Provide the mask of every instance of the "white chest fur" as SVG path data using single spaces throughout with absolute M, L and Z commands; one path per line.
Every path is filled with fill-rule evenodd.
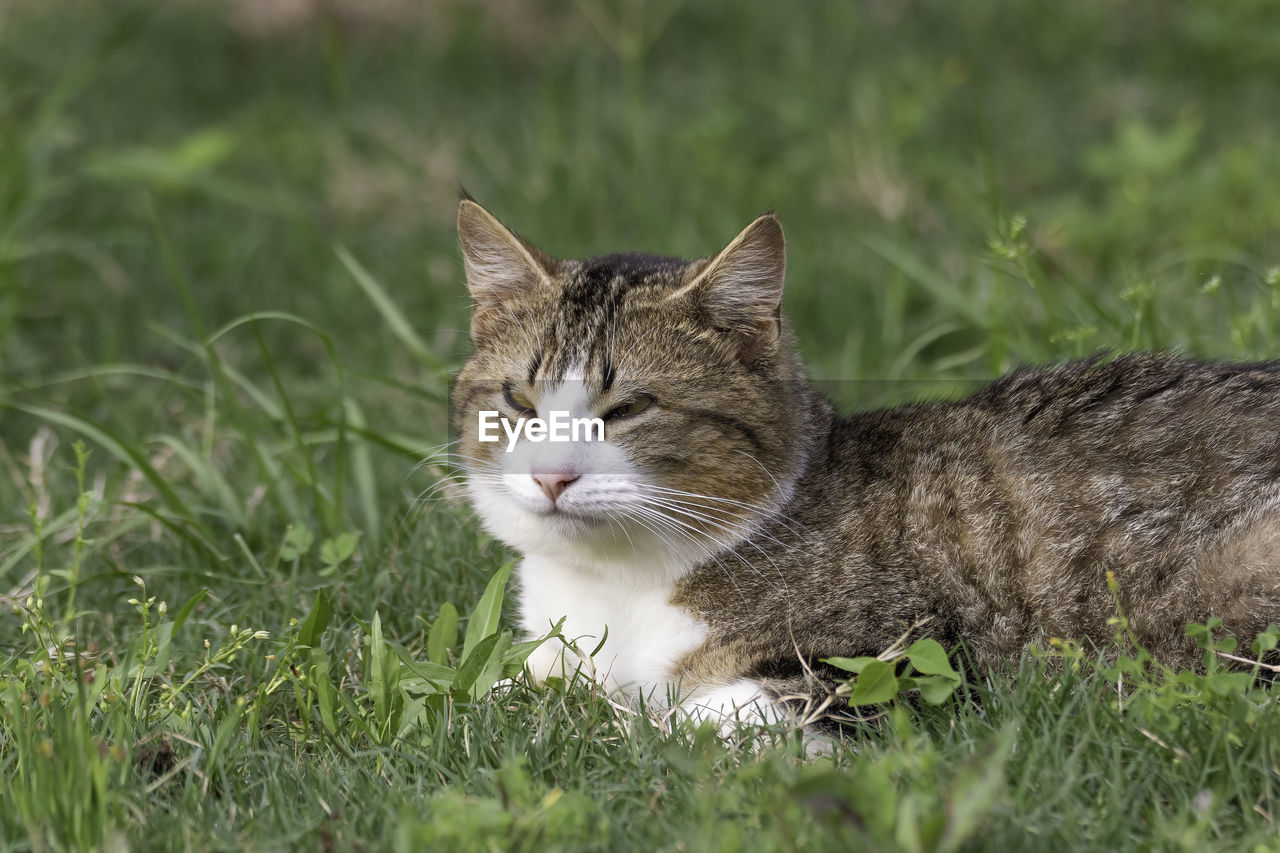
M 536 680 L 571 676 L 578 668 L 610 690 L 645 699 L 652 706 L 665 707 L 677 703 L 687 714 L 731 728 L 735 719 L 765 721 L 781 719 L 783 709 L 771 702 L 758 682 L 743 678 L 727 678 L 719 682 L 693 685 L 680 683 L 675 669 L 679 659 L 705 642 L 707 625 L 670 602 L 671 582 L 649 575 L 638 585 L 634 567 L 621 571 L 599 570 L 590 572 L 531 555 L 519 567 L 521 625 L 532 637 L 544 634 L 563 616 L 565 620 L 561 633 L 572 648 L 553 639 L 538 648 L 527 663 Z
M 626 581 L 627 572 L 603 570 L 589 572 L 531 555 L 519 566 L 521 624 L 530 635 L 542 635 L 561 617 L 565 618 L 561 635 L 576 646 L 581 655 L 568 654 L 562 663 L 564 649 L 557 641 L 544 644 L 530 660 L 530 668 L 539 680 L 572 672 L 580 663 L 600 683 L 631 695 L 662 693 L 676 680 L 675 666 L 678 659 L 703 643 L 707 626 L 687 612 L 669 603 L 671 588 L 666 580 L 647 576 L 641 584 Z M 585 659 L 603 640 L 604 644 L 592 659 Z M 665 694 L 652 697 L 663 702 Z

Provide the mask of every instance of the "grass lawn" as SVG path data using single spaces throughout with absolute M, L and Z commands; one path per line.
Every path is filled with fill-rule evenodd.
M 16 0 L 0 8 L 0 848 L 19 850 L 1234 850 L 1280 850 L 1280 711 L 1274 691 L 1241 672 L 1158 673 L 1121 637 L 1108 665 L 1067 645 L 1044 650 L 935 706 L 898 700 L 869 708 L 832 754 L 807 761 L 794 732 L 745 733 L 733 741 L 617 708 L 585 684 L 488 689 L 519 666 L 499 586 L 511 554 L 486 536 L 425 457 L 446 441 L 447 380 L 467 352 L 467 304 L 453 226 L 458 184 L 547 250 L 566 257 L 636 248 L 697 257 L 714 251 L 763 209 L 776 208 L 788 232 L 788 309 L 813 373 L 849 408 L 946 393 L 1014 367 L 1112 349 L 1169 348 L 1206 357 L 1280 356 L 1280 29 L 1271 0 L 781 3 L 447 1 L 309 4 Z

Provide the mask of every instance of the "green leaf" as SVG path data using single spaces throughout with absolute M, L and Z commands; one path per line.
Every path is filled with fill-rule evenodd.
M 322 543 L 320 553 L 321 560 L 330 568 L 334 568 L 351 557 L 355 550 L 360 534 L 347 532 L 326 540 Z
M 305 688 L 300 679 L 292 679 L 292 688 L 299 716 L 301 720 L 303 729 L 306 733 L 310 733 L 312 717 L 312 704 L 310 700 L 310 691 Z
M 933 840 L 937 838 L 935 830 L 928 820 L 928 815 L 933 809 L 933 803 L 922 803 L 922 795 L 916 791 L 907 791 L 900 799 L 896 816 L 894 838 L 900 848 L 913 853 L 922 853 L 933 848 Z
M 315 538 L 313 533 L 306 525 L 295 524 L 290 526 L 286 533 L 280 549 L 280 558 L 285 561 L 292 561 L 307 553 L 313 544 Z
M 452 667 L 428 661 L 416 661 L 404 646 L 396 643 L 390 643 L 400 661 L 403 668 L 412 676 L 440 685 L 446 686 L 451 683 L 456 674 L 456 670 Z
M 419 729 L 429 729 L 432 718 L 427 709 L 427 697 L 419 697 L 411 700 L 406 706 L 399 729 L 396 734 L 398 740 Z
M 960 682 L 939 674 L 913 678 L 913 686 L 920 691 L 922 698 L 931 705 L 940 705 L 946 702 L 955 692 Z
M 320 589 L 317 593 L 316 599 L 298 634 L 298 644 L 310 647 L 318 647 L 328 624 L 331 614 L 331 608 L 327 600 L 324 590 Z
M 1145 661 L 1130 655 L 1123 655 L 1118 657 L 1113 665 L 1102 671 L 1108 681 L 1114 681 L 1118 678 L 1126 675 L 1131 677 L 1135 680 L 1143 680 L 1147 674 Z
M 191 134 L 177 143 L 162 147 L 136 146 L 99 154 L 88 161 L 87 170 L 100 179 L 132 185 L 143 184 L 159 189 L 173 189 L 195 185 L 200 179 L 209 175 L 232 154 L 239 141 L 228 128 L 208 127 Z
M 860 674 L 868 664 L 877 660 L 875 657 L 865 657 L 854 658 L 836 657 L 821 659 L 821 662 L 855 674 Z
M 951 666 L 945 651 L 939 643 L 929 638 L 922 638 L 917 640 L 907 649 L 906 654 L 912 666 L 916 671 L 925 675 L 932 675 L 943 676 L 958 682 L 960 679 L 959 675 Z
M 431 627 L 427 642 L 427 657 L 431 662 L 442 665 L 447 663 L 447 650 L 457 643 L 458 615 L 457 611 L 452 603 L 445 602 L 441 607 L 437 618 Z
M 536 639 L 511 645 L 503 657 L 503 677 L 511 678 L 523 672 L 525 662 L 535 649 L 551 639 L 560 637 L 565 618 L 561 617 L 546 635 Z
M 1251 647 L 1255 656 L 1261 657 L 1266 651 L 1270 651 L 1276 649 L 1278 639 L 1280 639 L 1280 633 L 1274 624 L 1269 626 L 1267 630 L 1259 634 Z
M 1239 672 L 1218 671 L 1206 676 L 1205 683 L 1210 693 L 1225 697 L 1243 695 L 1252 684 L 1254 679 L 1252 674 L 1248 672 Z
M 398 660 L 390 653 L 390 647 L 383 638 L 379 614 L 375 612 L 371 630 L 369 691 L 374 701 L 374 721 L 381 736 L 377 739 L 384 741 L 394 735 L 398 728 L 398 720 L 403 701 L 403 697 L 399 689 L 400 666 Z
M 478 604 L 472 612 L 468 622 L 462 654 L 463 662 L 467 661 L 479 642 L 497 631 L 499 625 L 504 592 L 513 564 L 509 562 L 498 569 L 487 585 Z
M 469 692 L 487 666 L 493 649 L 498 643 L 500 638 L 499 634 L 492 634 L 479 641 L 469 655 L 465 657 L 462 664 L 459 668 L 453 682 L 453 690 L 455 694 Z
M 852 694 L 849 699 L 849 705 L 854 706 L 884 703 L 896 698 L 899 688 L 893 664 L 877 660 L 873 660 L 865 666 L 856 680 Z
M 498 637 L 479 674 L 470 688 L 470 692 L 472 700 L 478 700 L 486 694 L 503 675 L 504 665 L 504 658 L 512 643 L 513 632 L 505 629 Z
M 362 510 L 366 529 L 378 531 L 381 527 L 379 501 L 376 494 L 373 461 L 369 443 L 362 441 L 351 442 L 351 468 L 358 495 L 358 502 Z M 361 428 L 366 426 L 364 415 L 356 401 L 348 397 L 343 400 L 345 418 L 350 426 Z
M 399 684 L 400 690 L 404 692 L 410 701 L 416 701 L 413 697 L 418 697 L 444 694 L 452 691 L 452 680 L 445 681 L 427 680 L 411 673 L 402 674 Z
M 345 718 L 371 738 L 378 739 L 377 734 L 369 726 L 363 715 L 360 707 L 356 705 L 353 699 L 345 693 L 340 693 L 334 690 L 333 694 L 339 701 L 345 714 Z
M 170 659 L 171 645 L 174 623 L 170 621 L 166 621 L 159 624 L 156 629 L 157 650 L 153 663 L 149 669 L 153 672 L 158 674 L 163 672 L 167 667 Z
M 330 663 L 328 655 L 317 646 L 313 646 L 310 653 L 310 684 L 316 692 L 322 722 L 329 733 L 336 733 L 337 729 L 334 713 L 337 700 L 336 691 L 330 679 Z
M 177 633 L 181 628 L 194 609 L 204 598 L 209 592 L 209 588 L 204 588 L 199 591 L 190 598 L 188 600 L 179 611 L 173 622 L 173 632 Z
M 385 701 L 385 697 L 379 695 L 384 688 L 384 684 L 381 678 L 382 670 L 385 662 L 386 650 L 381 627 L 380 614 L 375 611 L 370 630 L 370 642 L 369 659 L 370 677 L 369 681 L 370 692 L 374 699 L 376 708 L 380 701 Z

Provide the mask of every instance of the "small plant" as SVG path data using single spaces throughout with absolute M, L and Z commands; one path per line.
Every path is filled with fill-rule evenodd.
M 536 640 L 514 644 L 512 630 L 500 628 L 502 600 L 512 567 L 509 562 L 494 574 L 470 616 L 461 649 L 452 654 L 457 641 L 458 614 L 452 603 L 443 605 L 428 635 L 427 661 L 416 659 L 406 647 L 384 637 L 380 615 L 375 613 L 368 632 L 365 662 L 364 693 L 369 704 L 361 706 L 350 696 L 336 692 L 331 682 L 329 659 L 319 644 L 331 614 L 328 602 L 322 591 L 297 636 L 295 647 L 305 657 L 295 691 L 304 725 L 310 726 L 313 699 L 323 724 L 331 733 L 339 727 L 334 713 L 339 704 L 347 713 L 347 719 L 378 743 L 390 743 L 420 731 L 429 732 L 443 717 L 449 702 L 475 702 L 485 697 L 501 680 L 519 676 L 529 655 L 544 641 L 558 635 L 558 628 Z
M 937 641 L 929 638 L 919 638 L 903 650 L 898 642 L 877 657 L 860 657 L 852 658 L 836 657 L 823 659 L 823 663 L 857 675 L 846 686 L 848 690 L 848 704 L 855 707 L 890 702 L 906 692 L 916 691 L 928 704 L 941 705 L 951 698 L 961 684 L 961 676 L 951 665 L 945 651 Z

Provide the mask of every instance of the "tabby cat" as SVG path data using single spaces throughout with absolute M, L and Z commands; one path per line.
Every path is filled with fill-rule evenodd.
M 1140 642 L 1170 665 L 1194 664 L 1197 655 L 1184 634 L 1186 623 L 1220 616 L 1224 630 L 1247 641 L 1280 618 L 1280 362 L 1212 364 L 1152 353 L 1102 357 L 1005 375 L 966 400 L 917 404 L 843 417 L 808 384 L 781 304 L 785 263 L 783 228 L 772 213 L 758 217 L 713 258 L 689 261 L 645 254 L 617 254 L 583 260 L 555 260 L 514 234 L 473 200 L 462 200 L 457 223 L 472 303 L 472 354 L 454 383 L 453 417 L 470 500 L 489 531 L 525 557 L 518 567 L 520 620 L 529 635 L 541 635 L 562 618 L 566 641 L 543 644 L 528 663 L 539 680 L 583 668 L 610 688 L 725 722 L 735 717 L 775 718 L 829 676 L 821 657 L 875 655 L 911 628 L 952 648 L 962 642 L 978 667 L 1017 657 L 1028 645 L 1054 636 L 1105 643 L 1115 609 L 1106 574 L 1114 572 L 1122 605 Z M 509 426 L 556 412 L 603 423 L 603 440 L 548 441 Z M 506 420 L 497 440 L 481 440 L 484 417 Z

